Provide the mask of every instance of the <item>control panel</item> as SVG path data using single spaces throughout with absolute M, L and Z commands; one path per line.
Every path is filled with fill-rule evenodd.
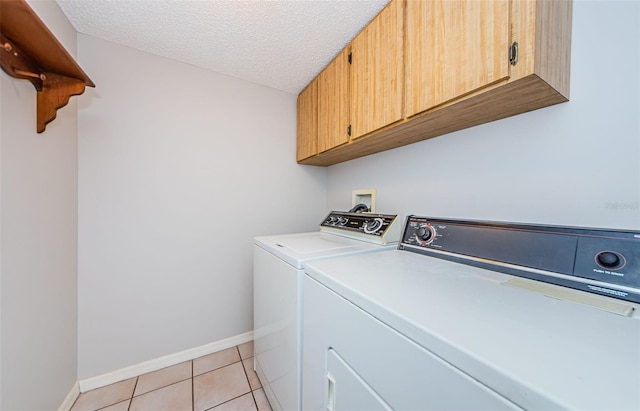
M 396 215 L 365 213 L 353 213 L 337 211 L 332 211 L 323 221 L 320 225 L 321 231 L 331 232 L 331 233 L 348 237 L 362 239 L 366 241 L 382 244 L 398 243 L 401 226 Z
M 640 302 L 640 232 L 631 231 L 502 223 L 442 219 L 427 217 L 409 216 L 406 220 L 399 249 L 421 253 L 510 274 L 565 286 L 634 302 Z

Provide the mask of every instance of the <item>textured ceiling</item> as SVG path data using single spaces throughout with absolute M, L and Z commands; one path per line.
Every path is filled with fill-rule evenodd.
M 295 94 L 299 93 L 364 26 L 384 7 L 388 0 L 56 0 L 78 32 L 267 86 Z

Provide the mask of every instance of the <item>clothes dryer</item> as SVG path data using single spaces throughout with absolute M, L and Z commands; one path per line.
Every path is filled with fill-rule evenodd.
M 461 221 L 408 216 L 398 249 L 367 255 L 352 255 L 305 264 L 304 299 L 303 407 L 304 411 L 334 409 L 456 410 L 463 409 L 517 410 L 522 409 L 575 409 L 640 410 L 640 305 L 637 301 L 640 276 L 640 232 Z M 618 256 L 618 262 L 606 258 L 611 254 Z

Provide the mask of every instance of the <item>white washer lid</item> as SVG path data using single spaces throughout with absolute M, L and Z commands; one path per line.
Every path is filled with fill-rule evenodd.
M 262 248 L 298 269 L 302 269 L 305 262 L 315 260 L 339 256 L 372 252 L 385 249 L 393 249 L 397 247 L 396 245 L 388 246 L 383 246 L 359 240 L 326 233 L 318 232 L 278 235 L 272 236 L 254 237 L 254 244 Z

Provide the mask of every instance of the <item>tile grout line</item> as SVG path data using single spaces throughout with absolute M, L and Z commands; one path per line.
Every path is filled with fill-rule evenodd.
M 259 410 L 258 407 L 257 402 L 255 398 L 254 391 L 251 386 L 251 383 L 249 379 L 247 370 L 246 369 L 244 360 L 239 350 L 239 346 L 236 346 L 239 355 L 241 360 L 240 359 L 245 375 L 245 377 L 249 386 L 251 395 L 255 406 L 257 411 Z M 250 358 L 254 358 L 255 357 L 250 357 Z M 255 356 L 255 352 L 254 355 Z
M 237 399 L 249 393 L 245 393 L 238 396 L 225 401 L 203 411 L 214 411 L 215 409 L 216 408 L 228 403 Z
M 139 377 L 141 376 L 137 376 L 136 378 L 136 382 L 133 389 L 131 396 L 131 397 L 129 400 L 129 404 L 127 410 L 128 411 L 130 411 L 133 400 L 134 395 L 137 387 L 138 381 L 139 383 Z
M 251 393 L 254 403 L 255 406 L 257 411 L 259 411 L 258 404 L 257 406 L 257 401 L 255 397 L 254 391 L 252 389 Z
M 192 380 L 192 376 L 188 378 L 182 379 L 166 385 L 158 387 L 146 392 L 140 394 L 136 396 L 132 396 L 131 399 L 132 400 L 135 398 L 141 397 L 146 395 L 172 386 L 190 380 Z
M 195 411 L 195 399 L 194 376 L 194 360 L 191 360 L 191 366 L 192 372 L 191 381 L 192 391 L 191 389 L 192 397 L 192 411 Z

